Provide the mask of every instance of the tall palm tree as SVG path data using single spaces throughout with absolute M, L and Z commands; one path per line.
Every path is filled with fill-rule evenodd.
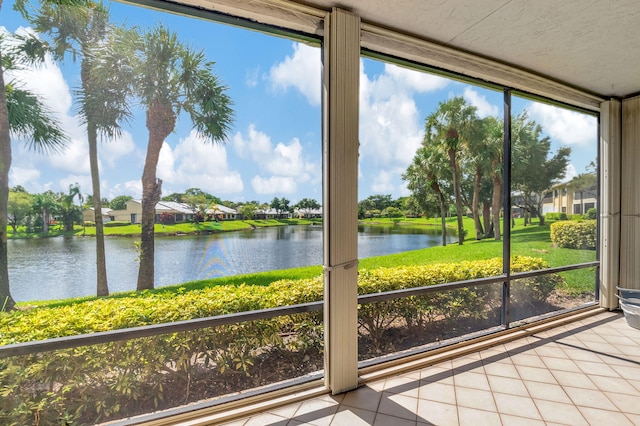
M 39 152 L 60 150 L 65 144 L 67 139 L 59 124 L 43 105 L 35 94 L 29 92 L 20 86 L 18 82 L 12 81 L 5 82 L 5 71 L 18 69 L 34 61 L 43 60 L 42 50 L 33 50 L 32 40 L 21 40 L 25 42 L 12 43 L 10 48 L 6 37 L 0 40 L 0 310 L 8 310 L 13 308 L 15 304 L 10 292 L 8 269 L 7 221 L 8 213 L 9 173 L 12 158 L 11 139 L 12 134 L 25 139 L 28 148 Z M 38 53 L 42 56 L 30 56 L 31 53 Z
M 491 208 L 492 223 L 495 240 L 501 240 L 500 216 L 500 212 L 502 208 L 503 188 L 503 138 L 504 128 L 503 121 L 495 117 L 486 117 L 483 121 L 484 128 L 485 143 L 487 156 L 490 161 L 489 170 L 489 174 L 492 180 L 493 190 Z
M 463 245 L 465 235 L 463 220 L 463 203 L 461 193 L 461 185 L 460 156 L 468 143 L 473 131 L 474 123 L 477 119 L 476 108 L 470 105 L 461 97 L 454 97 L 444 102 L 440 102 L 436 111 L 426 118 L 426 133 L 433 142 L 443 145 L 447 153 L 451 170 L 457 216 L 458 232 L 458 244 Z
M 97 271 L 96 292 L 99 297 L 109 295 L 104 238 L 97 141 L 99 135 L 110 138 L 120 135 L 120 123 L 127 120 L 131 115 L 127 100 L 130 93 L 131 82 L 130 68 L 118 53 L 119 49 L 113 47 L 113 43 L 117 43 L 116 33 L 121 30 L 110 25 L 108 11 L 102 3 L 89 3 L 79 6 L 49 2 L 43 4 L 30 20 L 36 31 L 50 35 L 56 59 L 63 59 L 67 53 L 74 60 L 81 59 L 81 86 L 77 91 L 80 108 L 80 115 L 86 126 L 92 184 L 92 193 L 96 238 L 96 261 Z
M 188 114 L 196 130 L 213 143 L 225 141 L 233 118 L 232 103 L 223 86 L 213 72 L 213 63 L 206 61 L 203 51 L 195 51 L 182 44 L 174 33 L 162 26 L 158 26 L 140 36 L 134 47 L 136 62 L 134 69 L 136 74 L 135 91 L 146 111 L 146 123 L 149 133 L 147 150 L 142 177 L 142 226 L 140 250 L 140 265 L 137 286 L 138 290 L 150 289 L 154 287 L 154 239 L 155 205 L 160 200 L 162 182 L 156 175 L 159 154 L 166 137 L 173 132 L 179 115 L 183 111 Z

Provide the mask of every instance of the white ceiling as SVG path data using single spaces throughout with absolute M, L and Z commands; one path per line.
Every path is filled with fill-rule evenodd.
M 337 6 L 360 15 L 362 20 L 516 66 L 604 97 L 623 97 L 640 92 L 640 1 L 635 0 L 341 0 L 294 0 L 299 2 L 325 9 Z

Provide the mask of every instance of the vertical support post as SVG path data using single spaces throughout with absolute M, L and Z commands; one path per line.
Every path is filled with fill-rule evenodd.
M 625 288 L 640 289 L 640 263 L 638 259 L 640 255 L 640 194 L 638 190 L 640 186 L 640 173 L 638 173 L 638 164 L 640 160 L 640 97 L 622 100 L 621 143 L 621 159 L 620 163 L 621 177 L 620 205 L 621 209 L 620 248 L 620 286 Z
M 618 100 L 612 99 L 601 104 L 600 119 L 600 161 L 599 168 L 600 184 L 598 211 L 600 215 L 600 222 L 599 226 L 600 236 L 599 254 L 600 258 L 599 279 L 600 287 L 599 296 L 600 306 L 609 309 L 614 309 L 619 305 L 616 296 L 616 287 L 620 281 L 620 260 L 621 198 L 621 119 L 622 103 Z M 630 173 L 637 168 L 633 167 L 630 171 L 625 168 L 624 172 Z
M 509 328 L 510 320 L 510 267 L 511 245 L 511 222 L 512 218 L 511 209 L 511 166 L 512 162 L 511 147 L 511 91 L 505 88 L 504 93 L 503 119 L 504 123 L 503 148 L 503 235 L 503 272 L 506 276 L 503 286 L 501 320 L 502 324 L 505 328 Z
M 357 243 L 357 199 L 359 114 L 360 17 L 335 7 L 325 20 L 324 69 L 323 153 L 324 183 L 323 199 L 324 209 L 324 311 L 325 333 L 325 382 L 334 395 L 356 388 L 358 384 L 357 361 L 358 348 L 357 331 L 357 264 L 358 260 Z

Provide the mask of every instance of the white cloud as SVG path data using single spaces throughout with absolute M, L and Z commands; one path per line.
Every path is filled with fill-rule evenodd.
M 595 147 L 597 139 L 597 121 L 595 117 L 566 109 L 536 102 L 527 107 L 530 118 L 534 120 L 543 127 L 544 132 L 548 134 L 552 140 L 565 145 L 575 145 L 587 147 Z
M 260 68 L 259 66 L 255 68 L 250 70 L 247 70 L 245 74 L 245 83 L 248 87 L 253 88 L 257 86 L 258 82 L 258 77 L 260 72 Z
M 126 131 L 122 131 L 122 134 L 118 137 L 112 140 L 105 140 L 100 143 L 98 147 L 99 159 L 105 162 L 105 165 L 110 168 L 114 168 L 118 166 L 118 160 L 133 153 L 136 148 L 132 134 Z
M 11 186 L 15 186 L 20 185 L 26 188 L 30 188 L 36 186 L 41 175 L 41 172 L 36 168 L 27 167 L 23 167 L 12 165 L 10 172 L 10 178 Z
M 157 175 L 169 185 L 174 185 L 185 189 L 187 188 L 196 187 L 213 194 L 232 193 L 237 193 L 243 190 L 242 178 L 238 172 L 230 169 L 228 164 L 226 148 L 220 144 L 213 144 L 201 136 L 194 130 L 186 137 L 181 139 L 173 150 L 166 142 L 161 150 L 159 159 Z
M 498 106 L 494 105 L 487 101 L 486 96 L 481 95 L 475 90 L 470 87 L 466 87 L 464 91 L 463 96 L 466 101 L 477 108 L 477 112 L 480 118 L 484 118 L 490 116 L 497 116 L 499 111 Z
M 140 180 L 131 180 L 123 183 L 114 185 L 109 192 L 105 196 L 103 193 L 103 197 L 107 196 L 106 197 L 111 200 L 117 196 L 124 195 L 132 196 L 135 199 L 141 199 L 142 195 L 142 185 Z
M 320 105 L 321 101 L 321 89 L 322 85 L 321 74 L 321 50 L 318 48 L 299 43 L 293 43 L 293 49 L 294 51 L 292 56 L 288 56 L 281 62 L 271 67 L 269 77 L 272 87 L 277 90 L 287 91 L 292 86 L 305 96 L 311 105 Z
M 297 183 L 306 182 L 321 182 L 321 168 L 319 163 L 306 160 L 303 146 L 298 138 L 294 138 L 288 143 L 280 142 L 274 145 L 268 135 L 258 130 L 251 124 L 244 136 L 240 131 L 234 135 L 233 142 L 235 152 L 242 158 L 250 160 L 257 165 L 259 170 L 271 177 L 265 177 L 257 174 L 252 181 L 252 186 L 257 193 L 275 193 L 271 191 L 290 193 L 295 190 Z
M 295 193 L 297 189 L 296 181 L 293 177 L 273 176 L 266 178 L 258 175 L 251 179 L 251 183 L 253 190 L 258 194 L 264 195 L 267 194 L 288 194 Z
M 575 166 L 573 164 L 569 163 L 566 168 L 565 171 L 565 176 L 563 180 L 563 181 L 567 181 L 570 180 L 578 175 L 578 171 L 577 173 Z
M 48 156 L 49 164 L 58 169 L 75 173 L 90 174 L 90 167 L 88 155 L 88 148 L 87 141 L 79 138 L 72 138 L 70 142 L 63 151 Z
M 69 187 L 71 185 L 79 184 L 80 189 L 81 194 L 91 194 L 92 190 L 92 185 L 90 176 L 84 175 L 77 175 L 71 174 L 65 177 L 64 177 L 59 180 L 59 185 L 63 193 L 68 193 Z
M 394 192 L 395 187 L 392 181 L 393 178 L 393 174 L 386 171 L 382 170 L 378 175 L 374 177 L 373 183 L 371 184 L 371 188 L 374 193 L 389 193 Z

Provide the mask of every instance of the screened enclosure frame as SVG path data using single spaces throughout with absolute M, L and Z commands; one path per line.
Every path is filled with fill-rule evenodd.
M 325 333 L 324 384 L 334 394 L 354 389 L 359 385 L 359 369 L 364 365 L 357 360 L 357 305 L 477 285 L 502 283 L 502 330 L 510 328 L 509 298 L 511 282 L 518 279 L 585 268 L 595 268 L 595 297 L 602 307 L 611 308 L 617 306 L 614 294 L 618 278 L 615 256 L 620 256 L 620 248 L 615 241 L 602 245 L 603 234 L 620 239 L 620 226 L 610 220 L 618 213 L 613 211 L 620 198 L 619 187 L 620 173 L 610 169 L 617 160 L 614 147 L 619 146 L 620 134 L 615 125 L 621 114 L 621 102 L 602 98 L 540 76 L 491 60 L 386 29 L 371 23 L 362 22 L 358 16 L 337 8 L 327 11 L 282 1 L 189 0 L 178 2 L 143 0 L 132 3 L 255 30 L 304 42 L 321 45 L 323 58 L 322 107 L 323 135 L 324 275 L 324 301 L 237 314 L 69 337 L 0 347 L 0 358 L 203 328 L 305 312 L 324 311 Z M 598 237 L 595 261 L 522 273 L 512 273 L 510 266 L 510 215 L 503 214 L 504 228 L 502 248 L 503 274 L 494 277 L 370 295 L 357 295 L 357 240 L 358 74 L 360 57 L 367 56 L 503 91 L 504 117 L 503 210 L 511 207 L 511 96 L 515 94 L 598 116 L 599 139 L 597 154 Z

